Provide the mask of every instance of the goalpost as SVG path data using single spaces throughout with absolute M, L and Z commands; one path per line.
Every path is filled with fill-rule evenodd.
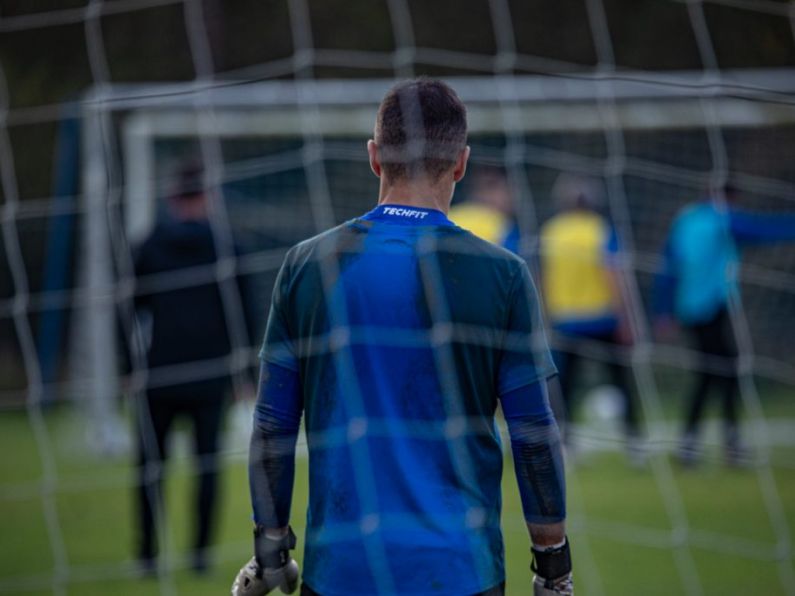
M 156 219 L 158 199 L 169 192 L 169 171 L 157 160 L 157 143 L 211 138 L 220 142 L 291 139 L 299 142 L 298 148 L 261 161 L 211 164 L 220 183 L 301 167 L 311 160 L 335 159 L 334 151 L 341 151 L 343 159 L 355 162 L 365 160 L 364 142 L 372 133 L 375 110 L 392 80 L 308 80 L 213 86 L 194 83 L 154 85 L 101 85 L 89 92 L 83 104 L 83 181 L 86 201 L 85 272 L 87 288 L 97 303 L 85 310 L 85 339 L 75 343 L 87 350 L 86 371 L 73 377 L 90 380 L 95 413 L 101 421 L 113 418 L 107 401 L 118 393 L 114 358 L 104 346 L 115 345 L 113 245 L 107 223 L 108 202 L 122 202 L 123 233 L 130 246 L 142 241 Z M 597 75 L 450 78 L 468 107 L 473 162 L 571 171 L 601 177 L 618 167 L 622 175 L 680 184 L 687 189 L 677 201 L 694 199 L 715 172 L 700 165 L 690 167 L 627 155 L 599 156 L 586 147 L 584 155 L 576 145 L 589 135 L 603 135 L 608 128 L 639 135 L 653 145 L 656 132 L 682 134 L 702 130 L 707 109 L 716 127 L 727 129 L 770 130 L 795 126 L 795 71 L 784 69 L 723 71 L 720 84 L 705 82 L 702 73 L 622 73 L 611 78 Z M 792 185 L 763 177 L 739 174 L 738 180 L 747 192 L 773 194 L 786 202 L 792 195 Z M 525 233 L 536 233 L 533 198 L 545 209 L 546 197 L 535 197 L 524 181 L 514 182 Z M 762 358 L 756 362 L 766 375 L 795 379 L 795 363 Z M 310 231 L 319 232 L 339 222 L 326 204 L 312 207 Z M 760 267 L 746 267 L 746 280 L 792 287 L 792 283 Z M 647 243 L 631 264 L 647 274 L 654 269 L 655 247 Z M 535 139 L 551 134 L 575 140 L 569 151 L 535 144 Z M 612 115 L 609 123 L 598 98 L 609 85 Z M 505 148 L 477 144 L 483 139 L 503 138 Z M 289 221 L 290 214 L 281 209 L 279 225 L 300 225 Z M 341 137 L 344 143 L 329 145 Z M 655 231 L 665 229 L 662 221 Z
M 195 84 L 98 87 L 87 96 L 85 120 L 90 121 L 97 112 L 108 111 L 126 113 L 121 132 L 125 179 L 124 198 L 127 231 L 131 241 L 139 240 L 152 226 L 155 199 L 164 189 L 158 187 L 154 145 L 157 139 L 209 136 L 221 139 L 254 137 L 271 138 L 286 137 L 303 138 L 311 109 L 312 134 L 322 137 L 353 136 L 365 139 L 372 135 L 375 110 L 393 80 L 312 80 L 211 87 L 205 90 Z M 761 128 L 795 124 L 795 105 L 786 97 L 795 91 L 795 69 L 724 71 L 720 84 L 705 84 L 701 73 L 623 73 L 608 82 L 616 104 L 615 126 L 624 130 L 667 130 L 700 128 L 704 123 L 704 101 L 710 101 L 716 126 Z M 603 132 L 606 123 L 595 101 L 606 81 L 602 76 L 474 77 L 448 79 L 468 106 L 470 136 L 505 134 L 507 124 L 517 134 Z M 87 147 L 102 147 L 101 131 L 89 129 L 85 136 Z M 770 96 L 780 95 L 779 103 L 756 103 L 758 90 Z M 84 164 L 84 172 L 104 170 L 104 159 Z M 101 150 L 93 153 L 87 148 L 87 155 L 103 156 Z

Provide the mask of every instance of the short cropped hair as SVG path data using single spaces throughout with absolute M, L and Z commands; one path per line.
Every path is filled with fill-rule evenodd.
M 384 175 L 390 180 L 418 177 L 424 175 L 435 181 L 446 171 L 452 168 L 466 145 L 467 127 L 466 108 L 453 89 L 443 82 L 426 78 L 419 78 L 398 83 L 386 94 L 378 110 L 375 129 L 375 141 L 379 147 L 379 155 Z
M 587 209 L 598 211 L 604 207 L 604 193 L 601 181 L 591 177 L 563 172 L 557 178 L 551 191 L 557 209 L 563 211 L 577 209 Z
M 174 183 L 170 198 L 173 200 L 180 200 L 185 201 L 203 198 L 204 192 L 203 176 L 204 172 L 203 166 L 199 160 L 187 160 L 177 169 Z

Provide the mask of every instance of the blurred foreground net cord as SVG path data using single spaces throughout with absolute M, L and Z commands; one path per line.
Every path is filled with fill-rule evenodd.
M 219 0 L 2 0 L 0 8 L 0 439 L 4 454 L 0 464 L 0 594 L 224 594 L 250 547 L 246 461 L 257 359 L 276 275 L 289 246 L 371 210 L 379 193 L 365 151 L 380 100 L 396 80 L 425 75 L 447 80 L 468 107 L 470 170 L 453 195 L 461 224 L 525 257 L 546 302 L 551 348 L 569 368 L 568 393 L 556 412 L 565 423 L 569 524 L 578 594 L 711 594 L 795 594 L 792 539 L 795 521 L 795 245 L 770 226 L 750 229 L 735 211 L 785 222 L 795 211 L 795 48 L 793 3 L 773 0 L 599 0 L 539 1 L 292 0 L 223 2 Z M 188 298 L 210 287 L 217 295 L 215 322 L 225 330 L 223 350 L 195 352 L 151 365 L 152 314 L 140 304 L 166 296 Z M 171 199 L 185 191 L 185 165 L 196 166 L 190 191 L 206 196 L 206 236 L 212 244 L 211 257 L 135 275 L 144 239 L 175 218 Z M 196 458 L 198 422 L 177 407 L 169 433 L 150 424 L 147 395 L 175 387 L 204 387 L 225 378 L 219 445 Z M 529 549 L 515 482 L 506 472 L 503 519 L 508 594 L 526 593 Z M 157 556 L 144 565 L 136 557 L 138 489 L 163 477 L 162 507 L 154 507 Z M 197 557 L 194 487 L 217 472 L 220 484 L 209 549 Z M 658 317 L 660 299 L 684 300 L 686 282 L 719 306 L 710 322 Z M 673 268 L 668 246 L 688 241 L 724 251 L 693 280 Z M 555 305 L 587 309 L 600 301 L 600 290 L 617 327 L 584 329 L 556 317 Z M 307 438 L 299 435 L 293 524 L 301 563 L 306 498 Z M 552 268 L 565 261 L 577 282 L 573 291 L 553 289 Z M 556 236 L 541 233 L 573 204 L 578 215 Z M 490 338 L 456 328 L 450 336 L 486 345 Z M 148 440 L 162 457 L 136 460 L 136 449 Z M 694 406 L 701 381 L 708 390 L 703 413 Z M 174 309 L 171 321 L 193 320 L 188 307 Z M 676 263 L 708 257 L 685 251 Z M 637 427 L 628 428 L 627 405 L 633 407 Z M 359 470 L 362 492 L 367 488 L 367 465 Z M 681 219 L 696 208 L 704 219 Z

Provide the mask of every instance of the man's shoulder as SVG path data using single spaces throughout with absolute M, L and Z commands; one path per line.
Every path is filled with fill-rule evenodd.
M 445 252 L 451 252 L 483 258 L 504 263 L 512 267 L 524 265 L 524 260 L 511 251 L 479 237 L 471 232 L 460 227 L 437 227 L 435 244 L 438 250 Z M 344 223 L 300 242 L 289 249 L 286 256 L 286 261 L 291 264 L 301 264 L 332 251 L 348 248 L 367 232 L 367 226 L 360 226 L 353 220 Z
M 470 231 L 460 228 L 456 228 L 441 237 L 438 246 L 441 251 L 453 253 L 471 257 L 480 261 L 485 261 L 489 267 L 503 268 L 508 272 L 512 274 L 525 265 L 525 261 L 519 256 L 507 249 L 479 237 Z
M 349 221 L 306 239 L 292 246 L 287 252 L 285 258 L 285 263 L 291 266 L 298 266 L 317 259 L 323 255 L 331 252 L 341 245 L 346 238 L 350 238 L 355 236 L 357 231 L 350 221 Z
M 685 205 L 678 211 L 673 220 L 671 226 L 672 233 L 676 234 L 680 234 L 695 228 L 701 229 L 705 227 L 721 227 L 728 219 L 728 214 L 717 209 L 710 202 L 704 201 L 700 201 Z
M 161 252 L 169 236 L 169 231 L 167 225 L 162 222 L 157 222 L 142 241 L 137 244 L 134 249 L 136 261 L 142 261 Z

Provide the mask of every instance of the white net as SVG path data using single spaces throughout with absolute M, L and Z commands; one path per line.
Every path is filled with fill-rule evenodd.
M 621 594 L 643 590 L 669 594 L 795 593 L 793 564 L 795 409 L 795 357 L 789 347 L 795 328 L 795 247 L 785 243 L 743 252 L 739 299 L 731 303 L 730 318 L 738 349 L 741 428 L 751 464 L 740 471 L 723 467 L 719 416 L 706 418 L 702 466 L 682 471 L 674 459 L 698 356 L 684 335 L 659 343 L 651 332 L 653 283 L 671 222 L 682 207 L 703 195 L 705 188 L 732 180 L 743 207 L 766 213 L 795 212 L 795 100 L 793 3 L 772 1 L 658 2 L 636 9 L 606 0 L 561 3 L 558 7 L 498 0 L 452 5 L 389 0 L 364 9 L 364 3 L 274 2 L 266 6 L 183 0 L 90 0 L 31 7 L 12 2 L 0 4 L 0 174 L 2 178 L 2 260 L 0 271 L 0 438 L 6 454 L 0 467 L 0 509 L 5 526 L 0 544 L 0 593 L 219 593 L 250 553 L 245 459 L 251 402 L 238 402 L 226 417 L 220 457 L 206 460 L 220 469 L 222 482 L 210 575 L 192 575 L 193 503 L 188 498 L 203 469 L 193 465 L 185 429 L 177 427 L 164 508 L 157 516 L 161 574 L 147 579 L 135 563 L 135 495 L 140 480 L 133 456 L 135 419 L 146 383 L 194 382 L 229 373 L 237 395 L 247 394 L 246 375 L 256 361 L 274 278 L 289 246 L 371 209 L 379 191 L 365 152 L 379 100 L 395 79 L 425 74 L 447 78 L 469 108 L 472 172 L 497 167 L 507 177 L 521 234 L 520 253 L 536 267 L 539 231 L 555 212 L 553 185 L 561 173 L 592 177 L 605 189 L 605 213 L 621 237 L 622 293 L 630 313 L 633 342 L 620 356 L 629 367 L 644 431 L 645 464 L 638 470 L 625 463 L 618 406 L 593 367 L 576 385 L 569 482 L 569 521 L 579 594 Z M 217 282 L 229 354 L 150 370 L 144 356 L 146 325 L 134 312 L 135 294 L 166 292 Z M 179 167 L 197 161 L 211 199 L 210 229 L 217 253 L 214 263 L 135 281 L 134 249 L 165 216 Z M 528 543 L 510 466 L 506 466 L 504 516 L 509 594 L 526 592 Z M 293 522 L 300 539 L 306 495 L 306 439 L 300 439 Z M 600 345 L 552 336 L 553 346 L 601 359 Z M 455 201 L 471 198 L 475 183 L 465 177 Z M 388 593 L 390 578 L 378 571 L 379 586 Z M 744 34 L 751 50 L 732 52 Z M 26 76 L 27 71 L 48 73 L 41 82 Z

